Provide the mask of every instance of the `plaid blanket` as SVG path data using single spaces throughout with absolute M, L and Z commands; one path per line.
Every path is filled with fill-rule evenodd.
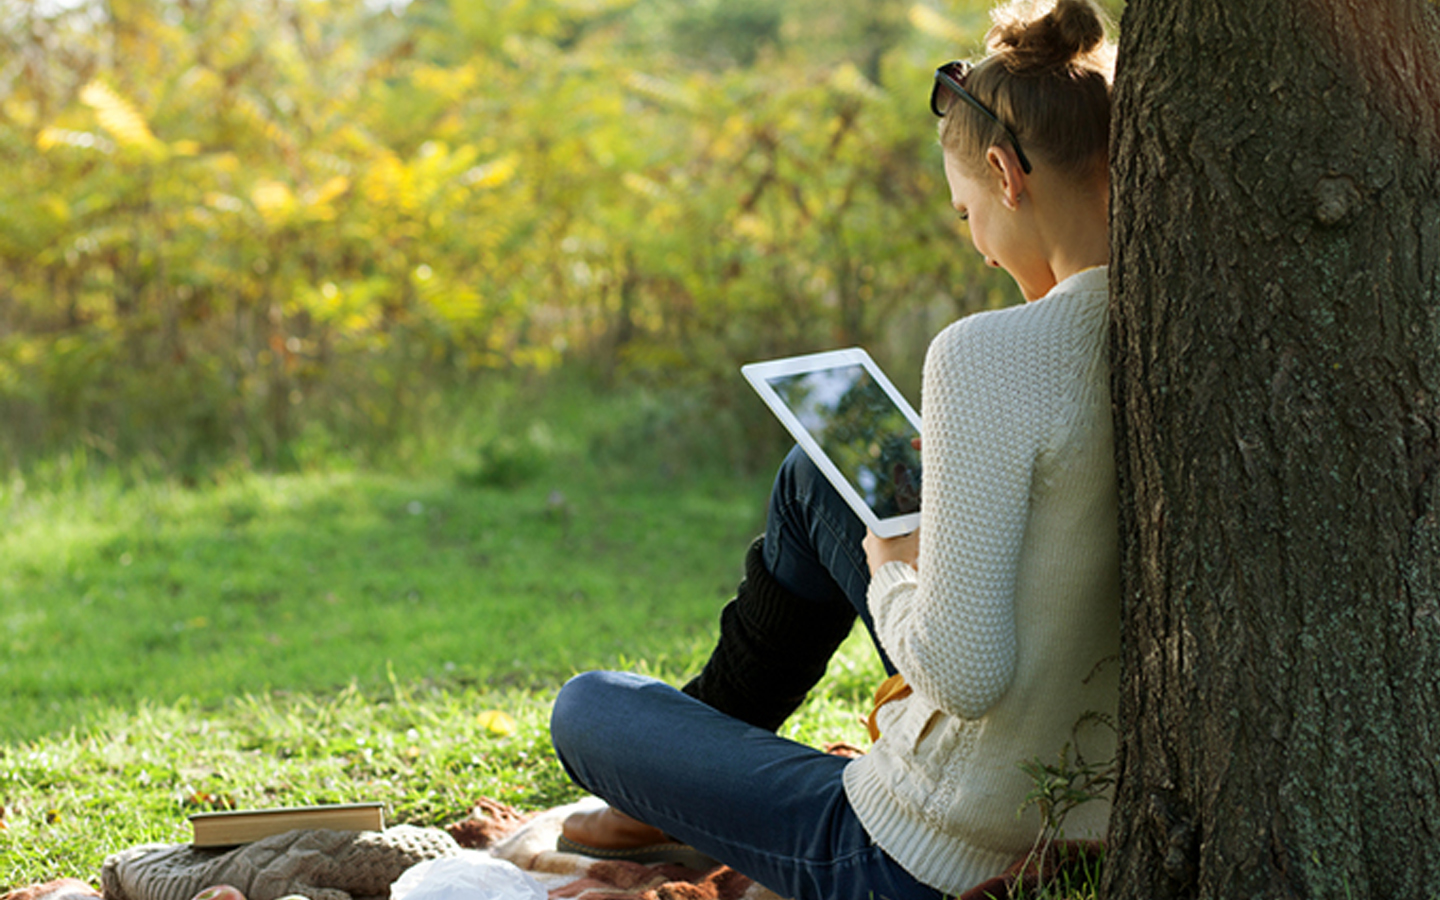
M 494 857 L 511 861 L 545 885 L 550 900 L 779 900 L 776 894 L 724 865 L 704 872 L 672 866 L 605 861 L 555 850 L 563 819 L 571 812 L 602 805 L 597 798 L 588 799 L 525 818 L 483 800 L 467 822 L 449 829 L 462 845 L 485 848 Z M 1083 884 L 1083 872 L 1095 870 L 1105 848 L 1100 841 L 1063 841 L 1050 843 L 1011 865 L 1003 874 L 965 891 L 957 900 L 1007 900 L 1018 893 L 1035 894 L 1048 884 Z M 483 843 L 467 843 L 460 829 L 477 829 L 477 822 L 496 822 L 488 829 Z
M 588 798 L 579 802 L 545 811 L 530 817 L 508 818 L 509 827 L 490 828 L 483 851 L 497 858 L 512 862 L 540 882 L 552 900 L 782 900 L 777 896 L 740 873 L 722 865 L 705 871 L 664 864 L 641 864 L 623 861 L 603 860 L 554 849 L 564 818 L 572 812 L 604 805 L 597 798 Z M 506 822 L 506 810 L 482 803 L 467 821 L 449 829 L 461 845 L 475 846 L 466 834 L 477 831 L 476 822 Z

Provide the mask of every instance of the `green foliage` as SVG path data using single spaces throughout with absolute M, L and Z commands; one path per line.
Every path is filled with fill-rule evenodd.
M 1101 879 L 1101 857 L 1081 856 L 1078 861 L 1065 861 L 1065 848 L 1056 843 L 1064 839 L 1064 823 L 1069 814 L 1077 807 L 1106 797 L 1118 773 L 1115 759 L 1095 761 L 1086 758 L 1081 749 L 1081 733 L 1090 728 L 1115 729 L 1109 716 L 1091 711 L 1081 716 L 1072 730 L 1073 740 L 1062 747 L 1053 763 L 1046 763 L 1037 758 L 1024 761 L 1019 766 L 1031 779 L 1034 786 L 1024 799 L 1020 812 L 1034 805 L 1041 815 L 1042 825 L 1026 864 L 1036 864 L 1042 871 L 1051 872 L 1038 893 L 1021 891 L 1019 898 L 1065 898 L 1084 900 L 1098 896 Z
M 1115 760 L 1089 761 L 1082 755 L 1078 734 L 1085 728 L 1101 727 L 1113 730 L 1113 723 L 1103 714 L 1088 711 L 1075 725 L 1076 740 L 1062 746 L 1053 764 L 1034 759 L 1022 762 L 1020 766 L 1035 785 L 1025 798 L 1022 810 L 1034 805 L 1041 814 L 1044 829 L 1041 839 L 1052 840 L 1063 836 L 1063 824 L 1069 813 L 1079 806 L 1106 796 L 1107 789 L 1113 784 L 1116 772 Z
M 950 217 L 925 98 L 930 65 L 984 25 L 981 3 L 660 3 L 655 0 L 517 0 L 502 4 L 421 0 L 385 8 L 363 0 L 216 0 L 203 4 L 154 0 L 5 5 L 0 21 L 0 55 L 14 61 L 0 91 L 0 309 L 0 461 L 80 446 L 117 461 L 141 456 L 192 474 L 227 458 L 289 468 L 320 429 L 347 446 L 383 447 L 426 428 L 449 389 L 473 386 L 494 370 L 545 369 L 569 360 L 595 375 L 709 387 L 731 383 L 739 361 L 791 351 L 863 342 L 912 390 L 925 340 L 956 313 L 1013 299 L 1010 287 L 983 267 Z
M 549 449 L 543 439 L 543 433 L 533 430 L 521 436 L 498 435 L 478 445 L 474 465 L 459 473 L 461 483 L 478 486 L 503 487 L 515 487 L 534 478 L 544 470 L 548 461 Z

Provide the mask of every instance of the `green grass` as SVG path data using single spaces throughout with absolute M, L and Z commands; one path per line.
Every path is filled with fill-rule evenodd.
M 350 473 L 255 477 L 203 491 L 148 486 L 117 495 L 55 497 L 13 520 L 0 539 L 0 628 L 7 650 L 0 672 L 12 708 L 2 727 L 6 738 L 23 739 L 85 723 L 89 711 L 146 698 L 213 700 L 242 691 L 277 687 L 311 690 L 382 683 L 390 670 L 403 680 L 436 676 L 477 684 L 551 682 L 575 666 L 674 652 L 700 639 L 715 604 L 735 579 L 742 547 L 758 527 L 754 484 L 608 484 L 568 474 L 510 489 L 461 487 L 449 480 Z
M 205 708 L 188 702 L 146 703 L 100 715 L 91 729 L 0 749 L 0 796 L 4 796 L 7 829 L 0 832 L 0 890 L 54 877 L 76 877 L 96 884 L 105 855 L 140 843 L 188 841 L 187 814 L 205 810 L 368 800 L 384 801 L 388 821 L 438 826 L 461 819 L 477 797 L 489 796 L 525 809 L 544 808 L 579 796 L 552 756 L 546 719 L 557 686 L 497 691 L 424 682 L 398 683 L 389 691 L 285 692 L 238 696 Z M 786 735 L 818 745 L 834 738 L 859 742 L 864 730 L 854 716 L 878 671 L 868 647 L 857 635 L 841 650 L 828 683 L 786 727 Z M 503 711 L 515 721 L 512 733 L 491 731 L 481 713 Z
M 75 453 L 11 474 L 0 490 L 0 889 L 65 875 L 96 883 L 105 854 L 144 842 L 187 840 L 187 814 L 206 809 L 371 799 L 385 801 L 389 821 L 433 825 L 455 820 L 482 794 L 534 809 L 575 796 L 549 749 L 546 721 L 555 690 L 574 671 L 598 667 L 636 668 L 678 683 L 699 667 L 713 642 L 715 616 L 740 576 L 743 548 L 761 528 L 769 474 L 740 474 L 705 449 L 704 424 L 644 395 L 609 397 L 582 391 L 537 393 L 501 386 L 492 402 L 417 440 L 386 467 L 364 467 L 332 449 L 295 474 L 260 474 L 233 467 L 191 487 Z M 855 716 L 881 673 L 865 641 L 852 636 L 826 683 L 786 732 L 809 742 L 861 739 Z M 513 717 L 514 731 L 497 733 L 479 716 L 492 709 Z M 674 460 L 697 455 L 703 463 L 681 467 Z
M 0 492 L 0 678 L 9 707 L 0 722 L 0 740 L 23 740 L 88 725 L 92 713 L 143 700 L 211 702 L 249 690 L 324 690 L 437 677 L 461 685 L 547 685 L 574 670 L 632 657 L 690 659 L 706 640 L 716 605 L 738 581 L 745 543 L 762 528 L 766 477 L 735 475 L 720 467 L 665 473 L 639 456 L 604 449 L 638 412 L 613 400 L 603 427 L 586 423 L 562 397 L 526 423 L 522 400 L 487 432 L 454 435 L 447 451 L 394 472 L 331 466 L 285 476 L 234 472 L 192 489 L 166 480 L 124 481 L 103 470 L 80 477 L 51 472 L 49 486 L 15 476 Z M 519 432 L 518 450 L 494 450 Z

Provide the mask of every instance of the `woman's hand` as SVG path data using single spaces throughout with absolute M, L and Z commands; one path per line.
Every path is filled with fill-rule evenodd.
M 882 566 L 889 562 L 898 561 L 907 563 L 913 568 L 917 568 L 919 545 L 919 528 L 914 531 L 894 538 L 881 538 L 867 530 L 867 535 L 863 542 L 869 568 L 872 575 Z

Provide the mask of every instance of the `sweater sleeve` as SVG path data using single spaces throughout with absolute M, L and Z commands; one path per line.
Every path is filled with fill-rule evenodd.
M 978 718 L 1002 696 L 1014 676 L 1017 652 L 1014 600 L 1018 566 L 1028 516 L 1032 474 L 1047 422 L 1046 368 L 1050 355 L 1043 351 L 1033 316 L 976 315 L 956 323 L 936 337 L 927 354 L 922 387 L 922 505 L 918 570 L 893 562 L 877 571 L 868 596 L 880 641 L 901 674 L 914 689 L 946 712 L 966 718 Z

